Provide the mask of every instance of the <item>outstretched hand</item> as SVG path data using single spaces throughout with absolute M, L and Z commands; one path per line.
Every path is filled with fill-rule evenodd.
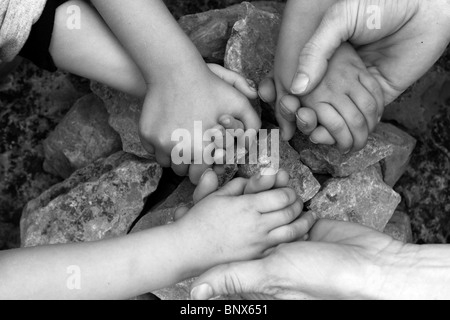
M 195 281 L 191 294 L 193 299 L 204 300 L 223 295 L 246 294 L 253 294 L 257 297 L 269 297 L 277 299 L 353 299 L 376 298 L 381 289 L 382 283 L 379 278 L 379 274 L 374 266 L 379 265 L 378 257 L 397 254 L 405 246 L 400 242 L 395 241 L 390 237 L 368 228 L 358 225 L 349 223 L 325 220 L 321 220 L 311 229 L 309 241 L 282 245 L 277 248 L 271 255 L 261 260 L 229 264 L 214 268 Z

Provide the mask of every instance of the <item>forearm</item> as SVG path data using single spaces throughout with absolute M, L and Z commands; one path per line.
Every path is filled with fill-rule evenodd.
M 206 66 L 199 52 L 177 23 L 161 0 L 134 0 L 125 3 L 121 0 L 93 0 L 92 2 L 120 42 L 131 56 L 140 69 L 147 83 L 151 84 L 160 79 L 188 77 L 189 73 L 201 70 L 206 70 Z
M 90 243 L 61 245 L 23 249 L 1 252 L 0 257 L 0 299 L 126 299 L 158 289 L 172 285 L 182 280 L 187 264 L 180 260 L 180 253 L 183 240 L 179 238 L 178 233 L 172 230 L 172 226 L 166 226 L 120 238 Z
M 278 44 L 275 70 L 276 68 L 278 75 L 282 77 L 281 81 L 286 88 L 290 88 L 298 65 L 298 58 L 305 45 L 310 39 L 320 24 L 324 15 L 329 8 L 340 0 L 322 0 L 318 1 L 302 0 L 289 0 L 286 6 Z
M 406 246 L 398 255 L 382 258 L 380 273 L 380 286 L 376 295 L 379 299 L 425 300 L 445 300 L 450 299 L 450 246 L 442 245 L 414 246 Z

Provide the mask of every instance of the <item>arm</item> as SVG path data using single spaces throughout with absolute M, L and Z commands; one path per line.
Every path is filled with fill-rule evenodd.
M 183 280 L 184 276 L 189 277 L 189 259 L 185 259 L 184 250 L 180 250 L 187 239 L 183 239 L 174 229 L 173 225 L 162 227 L 116 239 L 90 243 L 61 245 L 13 250 L 0 253 L 0 299 L 125 299 L 168 286 Z M 74 272 L 78 270 L 70 270 L 74 265 L 80 272 L 79 289 L 72 287 L 77 284 Z
M 450 246 L 446 245 L 437 245 L 419 246 L 411 245 L 405 247 L 399 254 L 393 255 L 382 254 L 379 264 L 382 266 L 379 271 L 377 292 L 373 292 L 372 298 L 385 299 L 418 299 L 422 300 L 439 299 L 450 299 Z

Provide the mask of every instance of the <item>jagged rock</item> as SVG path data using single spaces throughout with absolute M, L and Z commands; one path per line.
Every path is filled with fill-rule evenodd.
M 376 129 L 375 134 L 380 136 L 384 140 L 388 142 L 393 148 L 393 154 L 382 160 L 382 164 L 384 180 L 389 186 L 394 187 L 406 170 L 417 142 L 414 138 L 405 132 L 390 124 L 380 123 Z
M 359 172 L 393 154 L 393 147 L 378 135 L 370 135 L 367 146 L 362 150 L 358 152 L 350 153 L 346 155 L 342 154 L 335 146 L 317 145 L 313 144 L 306 136 L 298 131 L 290 143 L 300 155 L 300 159 L 315 173 L 320 174 L 330 174 L 336 177 L 346 177 L 356 172 Z
M 321 219 L 330 219 L 357 223 L 374 229 L 382 232 L 391 218 L 401 200 L 400 196 L 384 183 L 376 167 L 372 166 L 361 172 L 356 173 L 346 178 L 337 178 L 329 180 L 325 185 L 322 191 L 311 201 L 310 209 Z
M 63 119 L 56 128 L 43 143 L 45 155 L 44 169 L 48 172 L 61 177 L 67 178 L 75 171 L 82 168 L 100 158 L 106 157 L 121 150 L 121 140 L 117 133 L 109 126 L 108 121 L 109 116 L 102 102 L 97 96 L 90 94 L 77 101 L 70 111 Z
M 448 92 L 448 85 L 450 78 L 449 74 L 437 67 L 435 67 L 418 81 L 393 103 L 387 106 L 383 115 L 383 119 L 387 121 L 395 121 L 403 126 L 411 133 L 418 137 L 428 133 L 433 124 L 433 118 L 439 113 L 440 103 L 436 103 L 437 98 Z
M 291 178 L 289 183 L 289 187 L 293 188 L 297 193 L 302 201 L 306 202 L 312 199 L 319 191 L 321 187 L 319 183 L 315 178 L 312 173 L 300 160 L 299 154 L 286 142 L 284 142 L 279 139 L 279 149 L 272 147 L 272 133 L 269 133 L 265 139 L 259 141 L 259 145 L 264 147 L 259 149 L 258 154 L 258 164 L 252 164 L 249 158 L 246 159 L 246 164 L 239 166 L 238 175 L 245 178 L 250 178 L 255 175 L 260 173 L 263 168 L 269 168 L 274 166 L 270 159 L 278 157 L 279 161 L 279 168 L 286 170 L 289 174 Z
M 235 23 L 233 27 L 231 36 L 228 42 L 225 57 L 225 66 L 230 69 L 243 75 L 257 84 L 272 70 L 276 51 L 276 47 L 281 25 L 281 18 L 279 14 L 260 10 L 247 3 L 247 11 L 244 17 Z
M 104 160 L 99 160 L 94 164 L 78 171 L 66 181 L 53 187 L 37 199 L 30 202 L 24 210 L 21 224 L 22 246 L 27 247 L 72 242 L 88 242 L 127 234 L 131 225 L 143 210 L 146 198 L 155 191 L 161 178 L 162 170 L 154 160 L 140 159 L 133 155 L 120 152 Z
M 257 7 L 264 11 L 275 13 L 282 12 L 285 5 L 281 3 L 265 1 L 250 3 L 247 2 L 229 7 L 225 9 L 213 10 L 197 14 L 184 16 L 180 18 L 179 23 L 181 27 L 191 39 L 205 59 L 212 62 L 219 62 L 224 60 L 225 50 L 234 24 L 247 14 L 249 7 Z
M 139 157 L 152 159 L 152 157 L 144 148 L 140 140 L 139 131 L 139 121 L 143 103 L 141 99 L 134 98 L 97 82 L 92 82 L 91 87 L 92 90 L 105 104 L 106 109 L 110 116 L 109 121 L 110 126 L 121 136 L 123 151 L 133 154 Z
M 246 14 L 241 20 L 237 21 L 233 27 L 231 35 L 227 45 L 225 57 L 225 67 L 242 75 L 256 84 L 259 84 L 273 68 L 276 50 L 277 41 L 281 26 L 281 15 L 278 13 L 274 13 L 259 9 L 247 3 Z M 252 102 L 255 109 L 261 114 L 261 108 L 259 100 Z M 270 106 L 265 112 L 273 117 L 273 110 Z
M 392 237 L 396 240 L 401 241 L 405 243 L 413 243 L 413 235 L 412 230 L 411 221 L 408 215 L 400 211 L 396 211 L 386 227 L 384 233 Z

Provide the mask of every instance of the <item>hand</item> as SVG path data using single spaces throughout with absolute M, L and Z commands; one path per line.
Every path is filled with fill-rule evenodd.
M 359 54 L 370 72 L 377 80 L 383 89 L 384 97 L 384 105 L 388 105 L 429 70 L 442 54 L 450 40 L 450 13 L 448 1 L 444 0 L 429 1 L 425 0 L 342 0 L 328 10 L 319 28 L 300 54 L 298 70 L 291 87 L 290 93 L 298 96 L 303 96 L 313 91 L 322 80 L 328 68 L 328 62 L 342 43 L 348 41 L 356 47 Z M 303 123 L 303 127 L 312 131 L 317 120 L 317 115 L 309 109 L 289 110 L 282 116 L 289 121 L 295 121 L 296 113 Z M 260 94 L 265 101 L 273 97 L 272 81 L 264 81 L 261 86 Z M 380 29 L 368 27 L 369 20 L 375 9 L 380 9 Z M 329 133 L 324 132 L 320 139 L 325 140 L 334 139 Z
M 168 75 L 154 84 L 150 89 L 145 100 L 140 123 L 141 140 L 147 151 L 156 155 L 157 161 L 165 167 L 172 167 L 178 175 L 183 176 L 189 174 L 192 182 L 196 184 L 203 173 L 210 165 L 204 163 L 192 165 L 196 152 L 203 155 L 203 132 L 218 125 L 221 116 L 227 114 L 241 121 L 247 129 L 260 129 L 261 121 L 246 97 L 255 98 L 257 94 L 244 78 L 235 73 L 216 65 L 209 65 L 209 69 L 205 66 L 205 70 L 196 70 L 196 74 L 185 74 L 181 71 L 175 76 Z M 179 165 L 174 165 L 171 158 L 171 153 L 177 142 L 171 141 L 172 133 L 178 129 L 187 129 L 191 134 L 191 153 L 188 157 L 190 162 Z M 194 122 L 201 122 L 203 131 L 194 143 Z M 197 142 L 201 138 L 201 144 Z
M 193 285 L 192 298 L 200 300 L 212 298 L 221 295 L 252 293 L 279 299 L 359 299 L 376 298 L 381 289 L 383 283 L 380 274 L 381 257 L 394 256 L 401 251 L 404 245 L 381 233 L 359 225 L 349 223 L 325 220 L 321 220 L 313 228 L 310 233 L 310 240 L 306 242 L 298 242 L 279 246 L 271 255 L 261 260 L 237 263 L 216 267 L 199 278 Z
M 235 179 L 217 191 L 218 185 L 217 175 L 211 170 L 207 170 L 202 177 L 194 195 L 195 205 L 192 209 L 181 208 L 175 213 L 176 219 L 174 225 L 178 230 L 174 232 L 181 239 L 185 239 L 183 245 L 186 256 L 190 264 L 195 264 L 193 274 L 197 275 L 216 265 L 233 261 L 240 261 L 262 257 L 267 251 L 281 243 L 291 242 L 304 236 L 309 227 L 302 221 L 295 221 L 302 212 L 303 205 L 293 190 L 286 187 L 289 180 L 288 175 L 284 170 L 273 176 L 258 176 L 251 179 Z

